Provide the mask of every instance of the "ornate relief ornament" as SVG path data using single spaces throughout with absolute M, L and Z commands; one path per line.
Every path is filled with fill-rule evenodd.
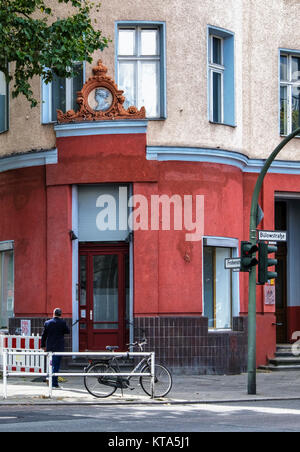
M 146 113 L 144 106 L 139 111 L 136 107 L 132 106 L 126 110 L 123 105 L 125 101 L 122 90 L 119 90 L 112 78 L 107 75 L 107 68 L 103 65 L 102 60 L 98 60 L 98 66 L 93 69 L 94 76 L 90 77 L 83 87 L 78 93 L 77 102 L 80 108 L 77 112 L 70 110 L 65 113 L 57 109 L 57 119 L 58 123 L 64 123 L 90 121 L 110 120 L 133 119 L 145 119 Z

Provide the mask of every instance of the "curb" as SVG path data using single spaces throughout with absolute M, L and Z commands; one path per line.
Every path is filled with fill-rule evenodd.
M 221 399 L 209 400 L 197 400 L 193 401 L 187 400 L 178 400 L 154 401 L 144 402 L 140 401 L 112 402 L 62 402 L 64 401 L 57 402 L 53 401 L 45 402 L 20 402 L 16 401 L 8 402 L 0 402 L 0 407 L 7 406 L 33 406 L 37 407 L 42 406 L 142 406 L 140 405 L 148 406 L 177 405 L 199 405 L 238 403 L 249 403 L 280 401 L 300 401 L 300 396 L 295 397 L 291 396 L 283 397 L 262 397 L 260 398 L 255 396 L 253 399 L 245 399 L 247 398 L 220 400 Z

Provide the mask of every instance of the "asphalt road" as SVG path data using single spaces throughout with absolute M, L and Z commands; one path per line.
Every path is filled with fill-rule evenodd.
M 161 432 L 165 437 L 168 433 L 180 435 L 183 439 L 186 435 L 179 434 L 198 432 L 300 432 L 300 401 L 285 401 L 283 402 L 266 402 L 223 404 L 193 405 L 129 406 L 92 406 L 86 407 L 82 406 L 40 407 L 35 406 L 9 407 L 0 406 L 0 432 L 106 432 L 105 440 L 102 445 L 117 445 L 113 443 L 108 444 L 109 440 L 116 441 L 116 436 L 109 433 L 152 432 Z M 143 444 L 133 444 L 133 448 L 143 450 Z M 135 439 L 134 433 L 129 437 Z M 155 448 L 158 443 L 154 443 Z

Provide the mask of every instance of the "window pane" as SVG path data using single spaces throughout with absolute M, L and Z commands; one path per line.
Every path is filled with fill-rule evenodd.
M 212 93 L 213 99 L 213 121 L 216 122 L 222 122 L 222 100 L 221 98 L 222 94 L 221 85 L 222 81 L 222 77 L 220 73 L 214 72 L 213 73 L 213 95 Z
M 141 62 L 140 69 L 139 94 L 139 103 L 138 108 L 145 106 L 146 110 L 147 117 L 159 117 L 158 80 L 159 66 L 159 62 Z
M 300 86 L 293 86 L 292 91 L 292 131 L 293 131 L 300 127 Z
M 287 91 L 287 87 L 281 87 L 280 90 L 281 95 L 280 102 L 280 131 L 281 135 L 287 135 L 288 133 L 288 112 Z
M 222 65 L 222 40 L 218 38 L 214 37 L 212 39 L 212 63 L 220 65 Z
M 119 30 L 119 45 L 118 54 L 121 55 L 125 55 L 130 56 L 135 55 L 136 51 L 135 50 L 135 30 Z
M 6 131 L 7 129 L 7 85 L 4 73 L 0 71 L 0 133 Z
M 72 107 L 71 107 L 74 111 L 78 111 L 79 107 L 77 103 L 77 92 L 81 90 L 83 86 L 84 82 L 83 77 L 83 65 L 82 63 L 78 63 L 73 66 L 78 70 L 80 70 L 79 74 L 75 77 L 72 80 Z
M 204 247 L 204 316 L 208 318 L 208 324 L 209 328 L 214 328 L 214 248 L 210 247 Z
M 292 60 L 292 81 L 298 82 L 296 81 L 299 81 L 300 83 L 300 57 L 293 57 Z
M 8 251 L 0 253 L 0 328 L 8 328 L 8 319 L 14 316 L 14 266 L 13 251 Z
M 124 106 L 126 109 L 130 106 L 137 106 L 135 84 L 136 86 L 136 63 L 132 62 L 119 62 L 119 88 L 124 91 L 124 95 L 126 99 Z
M 287 56 L 281 56 L 280 59 L 280 76 L 281 80 L 286 81 L 288 80 L 288 60 Z
M 93 307 L 94 311 L 93 318 L 94 322 L 104 322 L 102 323 L 94 323 L 94 329 L 117 329 L 119 316 L 118 309 L 119 300 L 118 291 L 118 255 L 102 255 L 93 257 L 94 274 L 93 279 L 94 283 L 93 294 L 94 305 Z M 116 322 L 114 323 L 107 323 L 109 322 Z
M 52 116 L 51 120 L 56 121 L 57 117 L 57 113 L 56 112 L 58 108 L 64 112 L 66 111 L 66 79 L 64 78 L 59 77 L 55 76 L 52 82 Z
M 227 248 L 216 248 L 216 271 L 215 280 L 216 278 L 215 287 L 215 308 L 216 324 L 216 328 L 221 329 L 227 329 L 231 328 L 231 271 L 225 270 L 224 265 L 225 258 L 231 258 L 231 249 Z
M 86 306 L 87 296 L 87 257 L 85 256 L 80 256 L 80 306 Z
M 141 55 L 157 55 L 159 54 L 158 49 L 158 30 L 142 30 L 141 33 Z

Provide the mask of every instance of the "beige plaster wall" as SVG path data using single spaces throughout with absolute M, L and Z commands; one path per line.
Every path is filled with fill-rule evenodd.
M 259 158 L 266 157 L 280 141 L 278 121 L 278 48 L 300 49 L 300 0 L 189 0 L 185 2 L 176 0 L 103 0 L 99 23 L 104 35 L 110 37 L 113 41 L 108 49 L 95 55 L 95 62 L 100 56 L 109 69 L 109 73 L 114 76 L 114 25 L 116 20 L 143 20 L 165 21 L 167 29 L 167 91 L 168 119 L 164 121 L 149 121 L 148 145 L 225 148 L 226 149 L 244 153 L 250 157 Z M 237 127 L 209 124 L 207 116 L 207 24 L 227 29 L 235 33 L 236 87 L 236 111 Z M 0 135 L 0 154 L 28 151 L 32 149 L 51 148 L 55 146 L 55 137 L 52 125 L 41 125 L 40 106 L 32 110 L 22 97 L 11 101 L 10 112 L 10 132 Z M 292 142 L 280 157 L 283 159 L 300 160 L 300 139 Z M 34 80 L 35 93 L 38 99 L 40 95 L 40 80 Z M 59 16 L 64 11 L 60 5 Z M 92 69 L 87 67 L 87 77 Z

